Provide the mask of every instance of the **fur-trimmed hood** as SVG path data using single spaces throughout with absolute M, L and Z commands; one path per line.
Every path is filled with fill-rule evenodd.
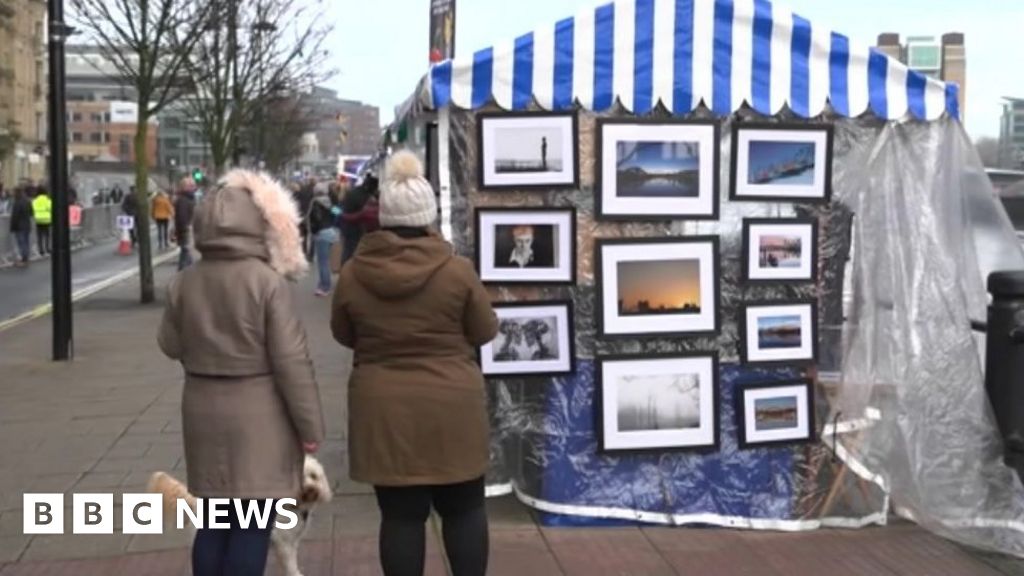
M 277 272 L 291 279 L 297 279 L 307 272 L 308 266 L 303 250 L 299 228 L 300 219 L 297 206 L 290 192 L 266 173 L 237 169 L 229 172 L 220 180 L 217 187 L 203 198 L 196 211 L 194 222 L 197 248 L 205 259 L 222 259 L 259 258 L 265 260 Z

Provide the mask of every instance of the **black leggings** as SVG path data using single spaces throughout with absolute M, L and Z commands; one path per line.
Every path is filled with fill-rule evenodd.
M 486 513 L 484 502 L 484 477 L 458 484 L 427 486 L 392 487 L 374 486 L 382 517 L 379 544 L 381 563 L 385 576 L 423 576 L 425 561 L 425 526 L 432 504 L 442 518 L 444 547 L 454 576 L 484 576 L 487 568 L 489 543 Z

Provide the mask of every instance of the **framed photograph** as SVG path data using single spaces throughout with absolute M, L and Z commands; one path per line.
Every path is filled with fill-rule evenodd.
M 597 176 L 597 216 L 602 219 L 718 219 L 719 124 L 715 122 L 697 121 L 599 119 L 597 123 L 597 147 L 598 151 Z
M 717 334 L 719 327 L 719 239 L 712 235 L 665 239 L 597 240 L 596 252 L 599 334 L 603 337 L 657 337 Z
M 742 387 L 737 395 L 737 413 L 739 436 L 739 448 L 745 449 L 768 445 L 805 443 L 815 441 L 815 434 L 813 385 L 810 380 L 797 380 L 793 381 L 765 384 L 749 385 Z
M 576 209 L 492 208 L 481 208 L 476 211 L 476 261 L 483 283 L 505 284 L 520 283 L 551 284 L 574 284 L 576 269 Z
M 480 190 L 543 188 L 549 189 L 578 187 L 578 162 L 577 117 L 575 113 L 488 113 L 478 115 L 478 169 Z
M 814 363 L 817 353 L 817 303 L 811 299 L 785 303 L 751 304 L 744 306 L 741 313 L 741 359 L 745 364 L 765 364 L 784 363 L 791 364 Z
M 575 370 L 574 345 L 574 322 L 571 301 L 550 301 L 546 302 L 523 302 L 495 304 L 494 308 L 499 321 L 499 332 L 495 340 L 480 348 L 480 362 L 484 376 L 550 376 L 570 374 Z
M 719 446 L 718 371 L 718 358 L 716 353 L 656 357 L 614 357 L 598 359 L 596 427 L 601 452 L 687 450 L 714 451 Z
M 739 123 L 734 126 L 732 144 L 732 170 L 730 199 L 736 201 L 778 201 L 829 202 L 831 195 L 833 130 L 831 125 L 788 124 L 761 124 Z
M 749 283 L 788 283 L 811 282 L 817 278 L 817 250 L 818 228 L 817 221 L 813 219 L 743 219 L 743 279 Z

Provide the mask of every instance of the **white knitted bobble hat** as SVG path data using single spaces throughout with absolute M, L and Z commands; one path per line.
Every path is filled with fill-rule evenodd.
M 379 222 L 381 227 L 410 227 L 419 228 L 431 226 L 436 221 L 438 210 L 434 192 L 431 185 L 423 176 L 423 166 L 417 157 L 409 151 L 401 151 L 394 154 L 387 163 L 379 200 Z

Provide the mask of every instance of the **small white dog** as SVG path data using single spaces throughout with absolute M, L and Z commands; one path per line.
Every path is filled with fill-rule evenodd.
M 271 535 L 271 546 L 286 576 L 302 576 L 298 562 L 298 552 L 299 546 L 308 529 L 311 514 L 318 504 L 329 502 L 332 498 L 332 492 L 323 467 L 319 461 L 311 455 L 305 457 L 301 492 L 297 498 L 296 514 L 299 523 L 291 530 L 272 530 Z M 155 472 L 151 477 L 146 491 L 163 495 L 165 522 L 172 524 L 176 513 L 176 502 L 179 498 L 185 499 L 191 509 L 196 511 L 196 500 L 183 483 L 164 472 Z

